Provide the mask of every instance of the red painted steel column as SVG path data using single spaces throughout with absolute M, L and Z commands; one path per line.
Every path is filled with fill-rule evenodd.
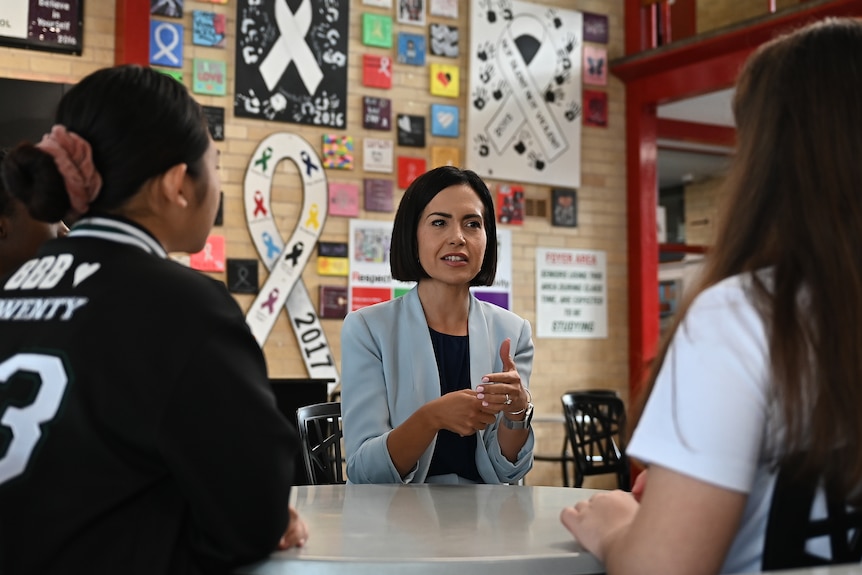
M 144 66 L 149 66 L 149 44 L 150 4 L 148 0 L 116 0 L 115 35 L 115 64 L 138 64 Z
M 640 82 L 631 82 L 626 86 L 627 158 L 628 261 L 629 287 L 630 392 L 633 398 L 640 391 L 646 368 L 654 356 L 659 336 L 658 273 L 658 251 L 656 213 L 657 205 L 657 120 L 655 102 L 645 102 L 640 95 Z
M 657 121 L 655 111 L 657 104 L 699 95 L 732 86 L 741 65 L 756 47 L 781 32 L 824 16 L 843 16 L 862 17 L 862 0 L 835 0 L 827 3 L 811 3 L 811 7 L 792 12 L 785 16 L 761 21 L 753 26 L 688 44 L 683 47 L 644 55 L 613 65 L 612 72 L 626 83 L 627 207 L 628 211 L 630 380 L 632 397 L 642 388 L 644 370 L 655 354 L 659 335 L 658 306 L 658 251 L 655 216 L 657 191 L 656 174 L 656 155 Z M 645 13 L 640 0 L 625 0 L 625 48 L 627 57 L 632 57 L 645 49 L 643 23 Z

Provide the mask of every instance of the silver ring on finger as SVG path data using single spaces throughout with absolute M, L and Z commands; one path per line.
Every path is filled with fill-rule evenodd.
M 508 393 L 506 394 L 505 395 L 505 399 L 506 397 L 504 404 L 506 405 L 510 405 L 512 404 L 512 400 L 509 395 Z

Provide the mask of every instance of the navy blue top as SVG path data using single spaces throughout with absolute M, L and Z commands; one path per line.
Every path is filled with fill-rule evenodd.
M 476 462 L 477 434 L 461 437 L 457 434 L 447 430 L 440 430 L 437 435 L 437 440 L 427 476 L 454 474 L 478 483 L 483 483 L 477 468 Z M 454 391 L 471 388 L 470 379 L 469 336 L 457 336 L 439 333 L 429 327 L 430 334 L 440 376 L 441 396 Z

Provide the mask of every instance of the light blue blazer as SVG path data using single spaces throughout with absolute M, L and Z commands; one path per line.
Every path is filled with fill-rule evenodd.
M 414 468 L 402 479 L 391 460 L 387 447 L 388 434 L 426 403 L 440 397 L 440 379 L 432 343 L 417 288 L 401 297 L 352 312 L 345 318 L 341 334 L 342 366 L 342 413 L 348 477 L 350 483 L 425 483 L 436 440 L 431 443 Z M 498 349 L 506 337 L 511 338 L 511 351 L 523 385 L 528 388 L 534 351 L 529 322 L 507 310 L 479 300 L 471 295 L 468 322 L 471 387 L 475 389 L 485 374 L 503 371 Z M 478 433 L 476 460 L 479 475 L 488 484 L 515 483 L 532 468 L 534 437 L 532 429 L 514 464 L 502 456 L 497 435 L 501 414 L 496 421 Z M 454 475 L 435 477 L 435 481 L 456 483 L 464 480 Z

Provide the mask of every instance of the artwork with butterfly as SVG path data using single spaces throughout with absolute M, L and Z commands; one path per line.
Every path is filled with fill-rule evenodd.
M 603 86 L 607 85 L 607 50 L 602 47 L 598 47 L 586 44 L 583 49 L 584 61 L 583 66 L 584 74 L 583 83 L 589 85 Z
M 583 21 L 581 12 L 510 0 L 470 0 L 470 28 L 466 158 L 464 162 L 483 177 L 555 186 L 580 187 L 580 178 L 583 53 Z
M 235 116 L 344 129 L 347 125 L 347 89 L 349 0 L 309 0 L 266 2 L 255 0 L 237 0 L 234 110 Z

